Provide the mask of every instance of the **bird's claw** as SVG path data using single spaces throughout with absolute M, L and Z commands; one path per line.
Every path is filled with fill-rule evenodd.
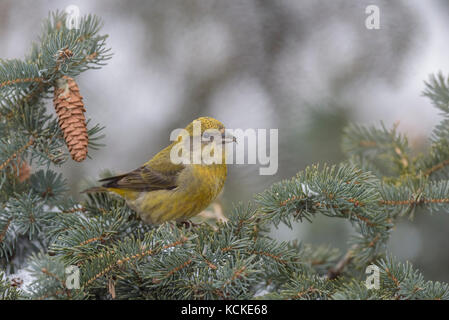
M 199 225 L 200 224 L 196 224 L 189 220 L 184 220 L 186 221 L 181 221 L 177 223 L 177 226 L 180 227 L 185 227 L 186 229 L 190 229 L 195 227 Z

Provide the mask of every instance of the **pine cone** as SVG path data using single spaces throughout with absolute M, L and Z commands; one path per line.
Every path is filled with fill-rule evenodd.
M 82 96 L 80 95 L 78 86 L 74 79 L 64 75 L 62 78 L 58 79 L 55 87 L 53 103 L 59 119 L 58 123 L 64 135 L 64 138 L 68 147 L 73 160 L 80 162 L 86 158 L 88 150 L 88 137 L 86 123 L 84 114 L 85 110 Z

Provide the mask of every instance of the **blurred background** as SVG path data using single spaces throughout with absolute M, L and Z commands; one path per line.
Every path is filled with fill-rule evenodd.
M 411 145 L 418 152 L 427 150 L 429 133 L 440 119 L 436 110 L 421 94 L 429 74 L 442 71 L 446 76 L 449 72 L 447 31 L 449 27 L 449 2 L 445 0 L 420 1 L 304 0 L 267 0 L 99 1 L 48 1 L 0 0 L 0 58 L 22 58 L 30 48 L 30 42 L 39 36 L 41 23 L 51 10 L 63 10 L 69 5 L 77 5 L 83 14 L 94 13 L 104 20 L 103 33 L 109 34 L 108 43 L 115 55 L 102 70 L 85 72 L 77 79 L 86 105 L 87 117 L 105 126 L 105 148 L 90 153 L 93 159 L 78 163 L 70 161 L 62 169 L 70 184 L 72 194 L 77 197 L 82 187 L 82 178 L 95 178 L 105 169 L 126 172 L 140 165 L 169 143 L 171 129 L 183 127 L 198 116 L 210 116 L 220 119 L 228 128 L 279 128 L 279 170 L 275 176 L 260 176 L 258 165 L 230 165 L 228 181 L 220 201 L 228 214 L 234 202 L 247 201 L 274 182 L 290 177 L 307 165 L 317 162 L 336 163 L 344 159 L 340 149 L 342 128 L 350 122 L 374 124 L 384 121 L 389 128 L 399 121 L 398 130 L 407 134 Z M 422 270 L 427 279 L 449 281 L 449 215 L 443 213 L 432 216 L 421 214 L 412 221 L 402 220 L 392 234 L 388 249 L 402 260 L 409 260 Z M 298 239 L 312 243 L 328 243 L 345 251 L 348 235 L 353 231 L 348 223 L 318 216 L 313 223 L 296 224 L 292 230 L 282 226 L 272 231 L 273 235 L 282 240 Z M 365 7 L 371 3 L 380 7 L 380 30 L 370 30 L 365 27 Z

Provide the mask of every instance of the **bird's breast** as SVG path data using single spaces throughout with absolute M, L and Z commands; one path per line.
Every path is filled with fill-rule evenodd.
M 221 191 L 225 182 L 227 174 L 227 169 L 225 164 L 217 164 L 205 165 L 189 165 L 179 177 L 178 183 L 179 189 L 189 190 L 194 195 L 202 198 L 206 201 L 212 201 Z

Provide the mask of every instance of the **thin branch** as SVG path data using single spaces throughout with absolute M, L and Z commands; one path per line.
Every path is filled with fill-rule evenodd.
M 34 78 L 28 78 L 20 79 L 8 80 L 1 83 L 0 84 L 0 88 L 5 86 L 12 85 L 20 83 L 33 82 L 41 82 L 45 79 L 38 77 Z
M 9 163 L 19 156 L 22 153 L 28 148 L 35 143 L 33 138 L 30 138 L 28 142 L 23 146 L 15 152 L 7 159 L 0 165 L 0 171 L 2 170 L 9 165 Z
M 433 173 L 439 170 L 445 168 L 443 167 L 449 166 L 449 159 L 448 159 L 441 162 L 436 165 L 435 165 L 424 172 L 425 177 L 426 176 L 430 176 Z
M 340 276 L 343 271 L 343 270 L 351 261 L 353 257 L 354 252 L 357 248 L 358 246 L 357 245 L 353 245 L 340 260 L 334 267 L 328 270 L 327 278 L 331 280 L 335 279 Z

